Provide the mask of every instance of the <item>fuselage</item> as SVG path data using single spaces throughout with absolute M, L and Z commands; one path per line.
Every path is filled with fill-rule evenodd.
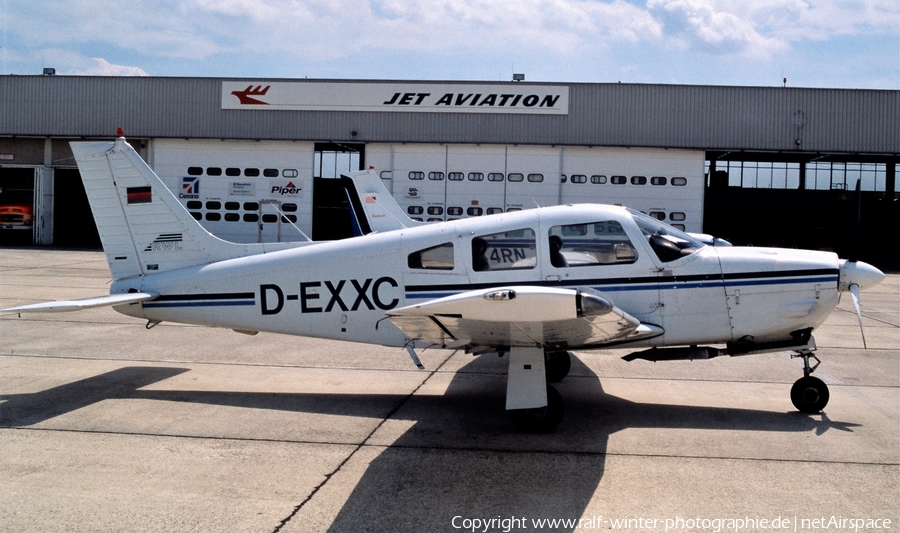
M 639 341 L 635 345 L 669 346 L 749 340 L 762 341 L 788 339 L 793 332 L 819 326 L 837 304 L 841 263 L 836 254 L 798 250 L 703 246 L 664 224 L 617 206 L 579 205 L 547 208 L 420 226 L 115 281 L 112 292 L 141 291 L 160 295 L 152 302 L 116 307 L 121 312 L 155 321 L 168 321 L 401 346 L 410 340 L 385 317 L 385 311 L 475 289 L 519 285 L 593 289 L 643 323 L 662 327 L 664 335 Z

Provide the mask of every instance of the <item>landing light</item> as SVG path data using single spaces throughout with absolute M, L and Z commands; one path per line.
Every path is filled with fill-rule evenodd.
M 511 300 L 516 298 L 516 292 L 513 290 L 503 290 L 499 291 L 495 291 L 484 294 L 484 298 L 487 300 L 501 301 L 504 300 Z

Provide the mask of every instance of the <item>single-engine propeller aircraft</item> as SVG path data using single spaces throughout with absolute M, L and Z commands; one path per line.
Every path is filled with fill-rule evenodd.
M 830 399 L 826 384 L 812 375 L 818 366 L 812 333 L 834 309 L 842 292 L 850 292 L 859 314 L 858 291 L 876 284 L 885 277 L 879 270 L 863 262 L 840 259 L 833 253 L 787 249 L 706 246 L 690 235 L 629 208 L 604 205 L 565 205 L 422 225 L 407 218 L 373 171 L 348 175 L 348 195 L 358 237 L 328 242 L 239 244 L 223 241 L 202 228 L 119 133 L 114 142 L 72 142 L 72 146 L 114 281 L 108 296 L 19 306 L 4 311 L 63 311 L 102 306 L 148 321 L 148 328 L 165 321 L 229 328 L 243 333 L 272 332 L 404 347 L 421 368 L 415 350 L 435 346 L 476 354 L 509 354 L 506 408 L 521 431 L 551 432 L 563 418 L 563 399 L 549 383 L 562 380 L 570 370 L 570 350 L 635 347 L 626 360 L 706 359 L 717 356 L 788 350 L 803 358 L 804 374 L 791 389 L 790 398 L 800 412 L 819 412 Z

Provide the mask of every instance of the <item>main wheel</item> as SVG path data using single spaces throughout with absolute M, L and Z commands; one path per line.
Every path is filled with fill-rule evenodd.
M 827 405 L 830 395 L 827 385 L 821 380 L 812 376 L 806 376 L 797 380 L 792 387 L 791 392 L 791 401 L 798 410 L 805 413 L 816 413 L 820 411 Z
M 545 353 L 546 380 L 549 382 L 554 383 L 561 381 L 568 375 L 571 367 L 571 357 L 569 351 L 557 351 L 555 352 L 549 352 Z
M 528 433 L 547 433 L 551 432 L 558 426 L 562 419 L 564 414 L 564 407 L 562 397 L 556 389 L 549 385 L 547 387 L 547 395 L 548 405 L 540 408 L 510 410 L 509 413 L 512 421 L 518 430 Z

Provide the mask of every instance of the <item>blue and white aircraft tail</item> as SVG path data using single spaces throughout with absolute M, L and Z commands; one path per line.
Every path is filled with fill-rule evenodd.
M 635 347 L 626 360 L 706 359 L 717 356 L 788 350 L 804 359 L 804 373 L 791 390 L 791 401 L 802 412 L 818 412 L 828 403 L 828 387 L 815 376 L 813 331 L 827 318 L 845 291 L 859 304 L 859 291 L 880 282 L 884 274 L 863 262 L 842 260 L 832 253 L 799 250 L 710 246 L 657 220 L 627 208 L 601 205 L 556 206 L 431 224 L 415 223 L 405 215 L 373 171 L 349 174 L 345 184 L 359 236 L 339 241 L 239 245 L 221 240 L 202 228 L 121 136 L 113 142 L 71 143 L 113 276 L 110 294 L 90 299 L 21 305 L 4 312 L 67 311 L 106 305 L 152 324 L 164 321 L 230 328 L 243 333 L 262 331 L 405 347 L 418 365 L 414 349 L 431 346 L 460 349 L 473 354 L 508 353 L 507 404 L 515 426 L 528 431 L 551 431 L 563 418 L 562 397 L 549 383 L 565 378 L 570 366 L 570 350 Z

